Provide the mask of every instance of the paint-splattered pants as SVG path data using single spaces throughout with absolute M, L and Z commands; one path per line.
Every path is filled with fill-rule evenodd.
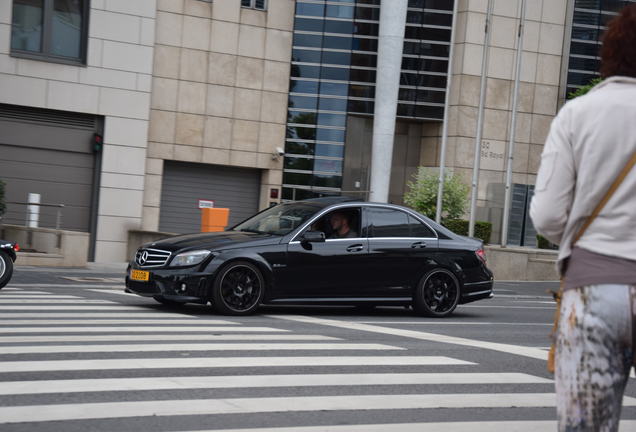
M 632 348 L 632 305 L 634 288 L 626 285 L 594 285 L 565 291 L 562 299 L 560 320 L 556 344 L 556 362 L 555 381 L 559 432 L 617 431 L 623 395 L 633 361 Z

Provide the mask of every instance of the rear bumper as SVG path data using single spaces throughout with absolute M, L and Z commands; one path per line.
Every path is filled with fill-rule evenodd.
M 464 284 L 462 295 L 459 303 L 462 304 L 468 303 L 479 300 L 484 299 L 492 298 L 494 295 L 493 289 L 494 281 L 490 280 L 491 281 L 486 281 L 474 283 Z

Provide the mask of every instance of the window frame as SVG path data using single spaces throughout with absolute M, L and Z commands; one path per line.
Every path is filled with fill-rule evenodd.
M 10 39 L 10 56 L 15 57 L 70 65 L 83 66 L 87 66 L 88 36 L 91 0 L 81 0 L 82 4 L 82 23 L 80 35 L 80 42 L 79 57 L 75 58 L 56 55 L 51 52 L 52 34 L 52 21 L 54 13 L 54 0 L 43 0 L 42 19 L 41 49 L 39 52 L 22 50 L 18 50 L 11 47 L 12 43 L 12 36 Z M 15 2 L 14 0 L 12 3 L 12 11 Z M 11 23 L 11 28 L 13 28 L 13 19 Z
M 256 5 L 256 1 L 258 0 L 246 0 L 249 1 L 250 5 L 248 6 L 243 5 L 243 0 L 241 0 L 241 6 L 242 8 L 258 10 L 259 11 L 267 11 L 268 9 L 268 0 L 263 0 L 263 8 L 257 8 Z

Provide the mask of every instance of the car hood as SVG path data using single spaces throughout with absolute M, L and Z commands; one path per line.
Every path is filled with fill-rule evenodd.
M 209 250 L 261 245 L 272 244 L 276 244 L 280 242 L 281 237 L 268 234 L 232 231 L 226 231 L 224 232 L 200 233 L 180 235 L 159 240 L 142 245 L 143 248 L 152 248 L 171 251 L 172 252 L 182 250 L 205 249 Z

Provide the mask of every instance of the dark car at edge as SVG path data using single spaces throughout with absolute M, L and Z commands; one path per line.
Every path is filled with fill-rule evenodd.
M 460 236 L 414 211 L 397 205 L 364 202 L 340 197 L 332 197 L 285 203 L 267 209 L 224 232 L 181 235 L 142 245 L 137 251 L 127 270 L 126 291 L 155 299 L 163 304 L 208 303 L 220 314 L 241 315 L 253 313 L 261 304 L 280 305 L 346 305 L 367 306 L 378 305 L 411 306 L 421 315 L 443 317 L 451 314 L 457 305 L 493 297 L 493 273 L 487 268 L 482 241 Z M 334 229 L 335 214 L 347 220 L 350 231 L 343 239 Z

